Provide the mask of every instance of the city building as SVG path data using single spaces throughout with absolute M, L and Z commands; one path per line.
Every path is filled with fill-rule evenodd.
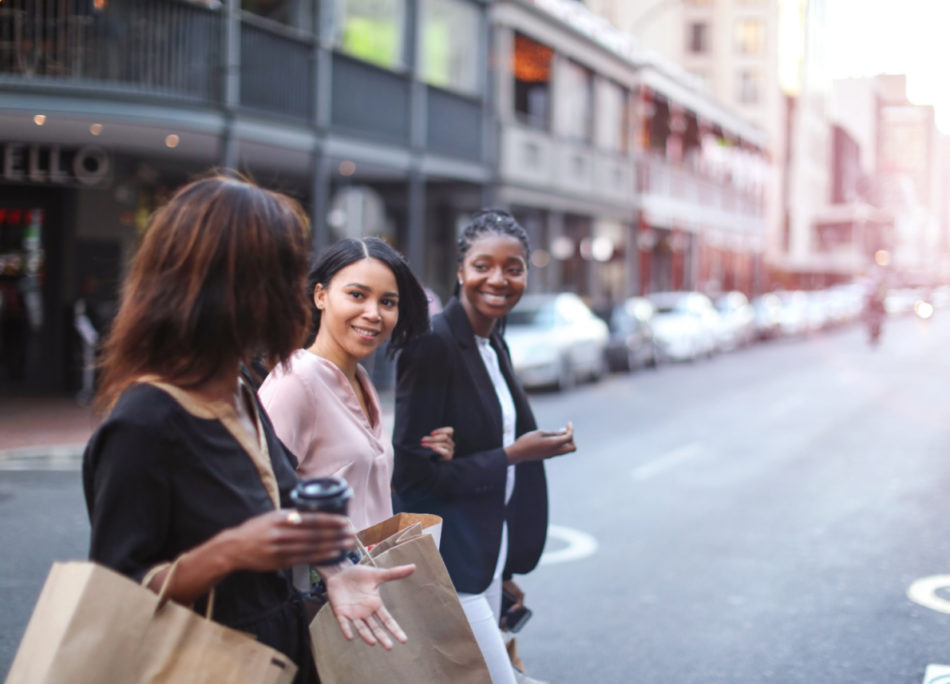
M 937 278 L 943 268 L 946 257 L 946 225 L 940 221 L 945 194 L 941 186 L 941 138 L 937 129 L 934 108 L 929 105 L 917 105 L 909 102 L 906 92 L 906 75 L 879 75 L 874 79 L 881 87 L 883 102 L 881 110 L 881 141 L 879 179 L 882 200 L 895 214 L 895 235 L 890 262 L 895 270 L 922 282 Z
M 59 391 L 77 386 L 79 351 L 74 322 L 74 303 L 81 299 L 104 327 L 112 313 L 123 268 L 151 213 L 174 187 L 214 166 L 237 169 L 265 185 L 296 195 L 311 213 L 315 249 L 344 236 L 381 235 L 403 251 L 423 280 L 444 297 L 454 279 L 454 244 L 459 217 L 483 206 L 492 174 L 488 98 L 488 10 L 484 0 L 165 0 L 62 2 L 51 0 L 4 0 L 0 5 L 0 275 L 0 387 L 5 391 Z
M 666 56 L 695 76 L 712 96 L 766 132 L 765 150 L 772 167 L 766 182 L 767 229 L 764 236 L 768 286 L 819 287 L 830 275 L 824 272 L 828 262 L 815 232 L 815 223 L 823 221 L 820 215 L 831 203 L 832 131 L 828 113 L 830 88 L 825 66 L 825 0 L 589 0 L 589 5 L 625 31 L 631 32 L 647 47 Z
M 491 6 L 491 20 L 494 34 L 495 104 L 499 130 L 498 166 L 493 188 L 494 197 L 511 208 L 534 235 L 536 274 L 532 286 L 548 290 L 569 289 L 587 297 L 598 310 L 626 296 L 670 289 L 704 289 L 713 293 L 732 288 L 755 292 L 761 269 L 757 267 L 764 246 L 765 212 L 764 191 L 768 175 L 765 133 L 708 95 L 694 77 L 658 54 L 644 51 L 634 38 L 572 0 L 499 0 Z

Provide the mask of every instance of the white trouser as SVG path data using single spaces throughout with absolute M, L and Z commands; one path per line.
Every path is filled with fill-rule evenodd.
M 459 599 L 489 670 L 493 684 L 516 684 L 514 673 L 499 624 L 501 606 L 502 572 L 507 554 L 507 524 L 503 528 L 499 559 L 493 580 L 486 590 L 479 594 L 458 593 Z
M 488 667 L 493 684 L 516 684 L 513 670 L 502 634 L 498 625 L 501 597 L 501 578 L 497 576 L 482 594 L 459 594 L 460 602 L 473 631 L 477 642 Z

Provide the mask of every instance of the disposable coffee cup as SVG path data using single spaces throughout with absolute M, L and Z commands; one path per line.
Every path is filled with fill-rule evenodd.
M 346 515 L 348 511 L 348 506 L 353 494 L 352 490 L 344 479 L 336 477 L 323 477 L 301 480 L 291 492 L 290 497 L 296 509 L 302 512 L 321 512 Z M 309 593 L 311 586 L 311 573 L 308 565 L 293 569 L 294 583 L 298 590 Z M 343 561 L 346 557 L 346 552 L 341 552 L 337 558 L 326 561 L 320 565 L 334 565 Z
M 346 515 L 348 511 L 348 505 L 353 493 L 351 488 L 344 479 L 336 477 L 323 477 L 301 480 L 292 491 L 290 497 L 296 508 L 302 512 L 322 512 Z

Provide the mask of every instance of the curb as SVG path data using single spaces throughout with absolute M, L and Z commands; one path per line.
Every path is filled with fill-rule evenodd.
M 9 449 L 0 449 L 0 470 L 79 470 L 86 443 L 82 443 L 24 447 Z

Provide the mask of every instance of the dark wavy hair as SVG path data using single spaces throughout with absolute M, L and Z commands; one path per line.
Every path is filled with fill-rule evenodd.
M 326 287 L 338 272 L 353 263 L 363 259 L 372 258 L 383 262 L 392 272 L 396 280 L 399 297 L 398 304 L 398 319 L 389 341 L 387 352 L 390 359 L 414 337 L 426 331 L 429 325 L 428 308 L 428 297 L 403 256 L 381 239 L 372 237 L 358 239 L 348 238 L 335 243 L 319 255 L 311 268 L 308 279 L 308 292 L 311 304 L 312 325 L 310 343 L 314 340 L 319 329 L 322 312 L 317 308 L 313 299 L 314 290 L 318 284 Z
M 198 387 L 232 364 L 243 363 L 248 366 L 257 358 L 272 366 L 286 360 L 302 343 L 307 331 L 308 311 L 304 287 L 309 249 L 309 222 L 297 201 L 239 178 L 214 175 L 183 186 L 153 216 L 124 284 L 120 307 L 105 345 L 101 364 L 102 380 L 96 404 L 105 411 L 138 376 L 155 373 L 170 383 L 186 388 Z

